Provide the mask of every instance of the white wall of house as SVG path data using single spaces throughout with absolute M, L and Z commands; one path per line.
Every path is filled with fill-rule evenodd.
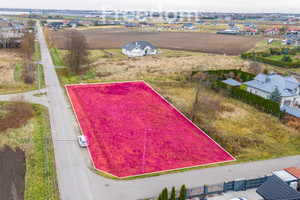
M 297 102 L 299 105 L 300 101 L 300 97 L 298 96 L 294 97 L 283 97 L 281 103 L 280 102 L 280 107 L 282 107 L 284 105 L 292 106 L 296 104 Z M 252 87 L 251 86 L 247 86 L 247 91 L 262 97 L 266 99 L 269 99 L 271 95 L 271 94 L 260 90 Z
M 262 97 L 268 99 L 269 99 L 270 95 L 269 93 L 259 90 L 250 86 L 247 86 L 247 91 Z
M 129 51 L 123 48 L 122 50 L 122 54 L 123 53 L 129 56 L 130 57 L 140 57 L 146 55 L 154 55 L 158 52 L 155 50 L 151 50 L 151 48 L 147 46 L 145 49 L 142 49 L 138 47 L 135 48 L 131 51 Z

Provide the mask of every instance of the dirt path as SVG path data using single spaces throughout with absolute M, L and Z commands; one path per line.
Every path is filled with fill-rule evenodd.
M 25 183 L 26 163 L 25 152 L 19 148 L 17 148 L 14 150 L 12 149 L 8 146 L 4 146 L 4 147 L 0 149 L 0 186 L 1 184 L 0 191 L 0 198 L 4 200 L 23 200 L 24 198 Z

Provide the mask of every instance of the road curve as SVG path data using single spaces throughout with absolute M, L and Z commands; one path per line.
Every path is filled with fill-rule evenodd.
M 188 187 L 194 187 L 206 184 L 210 184 L 242 178 L 250 178 L 261 177 L 272 172 L 286 167 L 295 166 L 300 167 L 300 155 L 289 157 L 231 165 L 184 172 L 126 181 L 118 181 L 105 178 L 96 174 L 89 169 L 90 163 L 87 150 L 79 148 L 77 142 L 75 141 L 76 137 L 79 133 L 79 128 L 64 96 L 63 91 L 60 85 L 40 26 L 38 25 L 40 45 L 41 46 L 42 62 L 44 67 L 45 79 L 48 93 L 51 127 L 55 132 L 53 135 L 58 181 L 61 197 L 63 200 L 76 199 L 88 200 L 92 199 L 99 200 L 115 200 L 119 199 L 126 200 L 130 200 L 141 199 L 158 195 L 165 186 L 170 189 L 174 185 L 178 190 L 183 183 Z

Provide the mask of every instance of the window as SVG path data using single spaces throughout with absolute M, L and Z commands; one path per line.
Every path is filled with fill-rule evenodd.
M 257 91 L 255 91 L 255 94 L 257 94 Z
M 291 100 L 285 100 L 284 103 L 285 104 L 283 105 L 290 106 L 291 102 Z
M 252 93 L 252 89 L 250 89 L 251 94 Z

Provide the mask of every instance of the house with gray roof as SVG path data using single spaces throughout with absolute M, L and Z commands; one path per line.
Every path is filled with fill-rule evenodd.
M 147 55 L 155 55 L 157 52 L 157 48 L 152 45 L 149 43 L 145 41 L 134 41 L 132 42 L 127 44 L 122 47 L 122 53 L 126 54 L 129 57 L 139 57 Z
M 267 75 L 260 73 L 252 80 L 244 83 L 247 87 L 247 91 L 253 93 L 262 97 L 266 99 L 269 99 L 273 91 L 277 88 L 281 94 L 282 100 L 280 104 L 280 107 L 284 106 L 295 106 L 299 104 L 300 102 L 300 85 L 298 81 L 292 76 L 284 77 L 274 73 L 269 73 L 271 74 Z
M 241 83 L 231 78 L 229 79 L 221 81 L 227 84 L 232 86 L 239 87 L 241 86 Z

